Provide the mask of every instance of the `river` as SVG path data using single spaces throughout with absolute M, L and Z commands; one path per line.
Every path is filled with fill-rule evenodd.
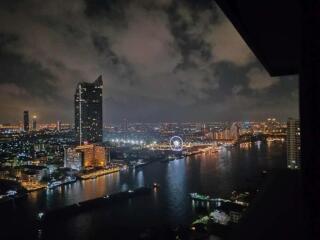
M 9 238 L 24 236 L 24 239 L 96 239 L 100 236 L 109 236 L 110 229 L 116 229 L 116 231 L 152 226 L 159 226 L 168 225 L 173 226 L 181 224 L 186 225 L 191 223 L 196 218 L 197 213 L 189 197 L 189 192 L 196 192 L 208 194 L 214 197 L 228 197 L 234 189 L 245 187 L 263 170 L 286 167 L 286 156 L 285 143 L 268 143 L 257 142 L 250 146 L 246 145 L 228 149 L 224 148 L 218 153 L 201 154 L 180 160 L 171 161 L 167 163 L 155 162 L 138 169 L 128 170 L 100 177 L 93 180 L 80 181 L 51 190 L 46 190 L 30 193 L 27 199 L 16 205 L 14 210 L 8 211 L 8 215 L 1 215 L 4 222 L 5 234 Z M 116 204 L 110 208 L 100 208 L 65 219 L 39 232 L 34 220 L 38 212 L 59 207 L 121 191 L 143 186 L 150 186 L 155 182 L 160 183 L 160 189 L 154 190 L 151 196 L 139 197 L 122 203 Z M 111 236 L 116 236 L 114 230 Z

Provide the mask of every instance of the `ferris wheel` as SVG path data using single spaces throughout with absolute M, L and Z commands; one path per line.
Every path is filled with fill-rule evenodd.
M 177 136 L 174 136 L 170 138 L 170 147 L 172 151 L 182 151 L 183 147 L 183 141 L 181 137 Z

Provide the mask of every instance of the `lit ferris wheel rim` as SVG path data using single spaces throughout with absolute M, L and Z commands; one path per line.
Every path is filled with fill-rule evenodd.
M 170 147 L 172 151 L 182 151 L 183 147 L 183 141 L 181 137 L 177 136 L 174 136 L 170 138 Z

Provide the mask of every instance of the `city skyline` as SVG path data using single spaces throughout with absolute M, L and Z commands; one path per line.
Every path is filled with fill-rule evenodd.
M 279 77 L 271 78 L 218 7 L 211 2 L 192 3 L 188 1 L 162 1 L 155 3 L 144 1 L 133 1 L 129 3 L 122 1 L 111 1 L 107 2 L 72 0 L 67 3 L 58 1 L 47 3 L 1 1 L 1 23 L 10 22 L 10 28 L 5 24 L 0 24 L 0 110 L 7 113 L 0 116 L 0 122 L 21 122 L 21 112 L 28 110 L 32 113 L 37 113 L 39 123 L 54 121 L 73 122 L 73 92 L 77 82 L 92 79 L 101 74 L 104 78 L 105 92 L 103 98 L 105 122 L 120 122 L 124 117 L 133 122 L 186 121 L 236 121 L 252 119 L 262 120 L 270 116 L 283 120 L 298 116 L 298 84 L 296 76 Z
M 132 124 L 183 124 L 187 123 L 194 124 L 220 123 L 257 123 L 268 122 L 266 121 L 270 118 L 266 118 L 259 120 L 255 119 L 235 120 L 224 120 L 226 121 L 220 120 L 221 121 L 215 120 L 196 120 L 190 121 L 186 120 L 176 121 L 165 121 L 167 120 L 159 121 L 130 121 L 126 118 L 128 126 Z M 69 121 L 64 121 L 53 119 L 51 119 L 53 120 L 36 122 L 38 127 L 43 126 L 54 126 L 52 125 L 58 126 L 58 124 L 62 124 L 69 125 L 70 127 L 75 125 L 74 123 L 74 119 L 73 119 Z M 23 118 L 22 118 L 18 120 L 20 121 L 14 122 L 0 122 L 0 125 L 5 127 L 6 126 L 20 126 L 21 130 L 23 130 Z M 118 120 L 120 121 L 107 122 L 107 121 L 103 122 L 103 126 L 104 128 L 110 126 L 116 125 L 122 128 L 123 120 L 123 119 Z M 286 123 L 288 119 L 293 117 L 290 116 L 284 119 L 280 119 L 274 118 L 281 123 Z M 31 130 L 32 126 L 31 122 L 30 121 L 29 126 Z M 299 119 L 299 118 L 293 118 L 294 119 L 300 120 Z
M 0 0 L 0 187 L 1 239 L 40 239 L 44 240 L 65 239 L 187 239 L 312 239 L 319 232 L 318 209 L 320 183 L 317 179 L 319 167 L 317 115 L 319 111 L 318 90 L 320 43 L 320 1 L 260 1 L 198 0 Z

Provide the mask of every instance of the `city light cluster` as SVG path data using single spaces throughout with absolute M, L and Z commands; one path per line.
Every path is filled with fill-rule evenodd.
M 147 143 L 143 140 L 135 140 L 121 139 L 115 138 L 117 139 L 111 139 L 111 142 L 114 143 L 122 143 L 136 145 L 144 145 Z M 156 145 L 156 142 L 155 143 Z

